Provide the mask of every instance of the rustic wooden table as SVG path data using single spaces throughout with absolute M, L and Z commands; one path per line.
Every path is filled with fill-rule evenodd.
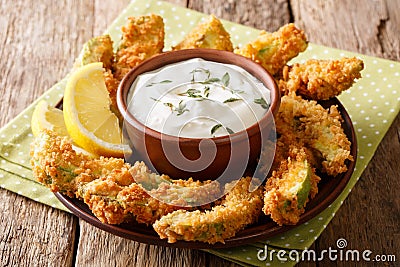
M 129 2 L 125 0 L 111 1 L 88 0 L 84 1 L 72 0 L 58 1 L 36 0 L 0 0 L 0 103 L 0 126 L 4 125 L 19 113 L 46 90 L 68 73 L 84 42 L 93 36 L 101 34 Z M 0 265 L 5 266 L 196 266 L 235 266 L 237 265 L 201 251 L 160 247 L 142 244 L 114 236 L 96 228 L 68 213 L 38 203 L 0 188 Z M 304 1 L 290 0 L 168 0 L 170 2 L 239 23 L 271 31 L 288 22 L 294 22 L 306 32 L 311 42 L 393 60 L 400 61 L 400 0 L 371 1 L 367 0 L 338 0 L 334 1 L 316 0 Z M 375 155 L 352 192 L 333 220 L 312 247 L 318 251 L 333 246 L 338 238 L 345 237 L 353 248 L 361 248 L 383 253 L 398 253 L 400 249 L 400 203 L 398 195 L 400 191 L 399 173 L 400 143 L 400 118 L 398 116 L 379 146 Z M 319 263 L 307 262 L 299 266 L 319 266 Z M 322 266 L 337 266 L 332 262 L 321 262 Z

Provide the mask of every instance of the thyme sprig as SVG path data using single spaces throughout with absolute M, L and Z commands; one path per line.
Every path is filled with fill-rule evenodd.
M 204 96 L 208 98 L 210 93 L 210 87 L 209 86 L 205 86 L 203 93 Z
M 246 92 L 243 90 L 238 90 L 232 89 L 230 90 L 232 94 L 242 94 Z
M 205 84 L 209 84 L 216 83 L 221 81 L 221 79 L 217 78 L 209 78 L 203 81 L 201 81 L 198 83 Z
M 193 98 L 203 98 L 202 94 L 201 96 L 201 91 L 197 89 L 191 88 L 189 89 L 185 92 L 177 94 L 180 96 L 187 96 Z
M 257 104 L 261 105 L 262 108 L 267 109 L 269 108 L 269 105 L 264 98 L 260 97 L 262 98 L 258 98 L 254 99 L 254 103 Z
M 223 102 L 223 103 L 227 103 L 234 102 L 242 100 L 243 99 L 238 98 L 234 98 L 232 97 L 230 98 L 229 98 L 224 101 Z
M 214 134 L 218 129 L 222 127 L 222 124 L 218 124 L 214 125 L 211 129 L 211 135 L 215 135 Z
M 178 104 L 178 106 L 176 106 L 173 104 L 169 102 L 163 102 L 157 99 L 154 98 L 150 98 L 153 100 L 157 102 L 159 102 L 166 106 L 170 108 L 172 112 L 176 112 L 177 117 L 178 116 L 182 115 L 182 114 L 187 111 L 188 113 L 190 110 L 186 108 L 186 103 L 182 102 L 184 101 L 182 99 Z
M 230 82 L 230 76 L 228 72 L 225 72 L 223 76 L 220 78 L 215 77 L 211 77 L 211 73 L 210 70 L 202 68 L 197 68 L 192 71 L 189 73 L 193 75 L 192 76 L 191 82 L 193 83 L 196 82 L 195 77 L 195 73 L 204 73 L 208 76 L 207 77 L 204 81 L 196 81 L 202 84 L 221 83 L 223 86 L 228 87 Z
M 228 72 L 226 72 L 221 79 L 221 81 L 225 87 L 228 87 L 229 85 L 230 80 L 230 76 Z
M 222 127 L 223 128 L 230 134 L 233 134 L 234 132 L 233 130 L 228 127 L 225 127 L 221 124 L 218 124 L 214 125 L 211 129 L 211 135 L 215 136 L 214 135 L 214 134 L 218 129 Z
M 207 79 L 209 79 L 211 75 L 211 74 L 210 70 L 202 68 L 197 68 L 195 69 L 189 73 L 192 74 L 192 78 L 191 81 L 192 83 L 195 82 L 195 73 L 205 73 L 207 75 Z
M 163 84 L 170 83 L 173 81 L 169 80 L 162 80 L 164 81 L 157 82 L 153 82 L 149 84 L 146 85 L 146 87 L 150 87 L 158 84 Z
M 227 127 L 225 127 L 225 128 L 229 134 L 233 134 L 234 132 L 231 128 Z
M 184 101 L 182 100 L 181 100 L 178 105 L 178 107 L 173 110 L 173 111 L 177 112 L 177 116 L 182 115 L 185 111 L 189 111 L 190 110 L 186 108 L 186 104 L 182 102 Z

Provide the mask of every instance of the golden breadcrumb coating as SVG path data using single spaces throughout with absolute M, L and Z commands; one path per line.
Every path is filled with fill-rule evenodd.
M 315 173 L 308 160 L 308 156 L 303 147 L 290 146 L 288 160 L 282 160 L 278 169 L 272 173 L 272 176 L 268 178 L 265 188 L 264 203 L 263 210 L 266 215 L 270 215 L 273 220 L 280 225 L 287 224 L 297 224 L 300 218 L 300 215 L 304 213 L 306 204 L 309 200 L 315 196 L 318 191 L 317 183 L 321 180 Z
M 263 167 L 263 162 L 258 162 L 262 167 L 263 175 L 268 176 L 269 172 L 273 171 L 278 169 L 282 161 L 287 160 L 291 156 L 293 157 L 290 152 L 294 148 L 303 148 L 304 152 L 307 156 L 307 160 L 310 164 L 312 166 L 316 168 L 320 168 L 321 164 L 320 159 L 315 157 L 312 151 L 308 149 L 302 140 L 298 139 L 295 135 L 291 134 L 287 134 L 278 133 L 279 137 L 276 140 L 275 148 L 275 153 L 273 161 L 270 169 L 267 169 L 267 166 Z M 270 150 L 263 151 L 263 149 L 261 153 L 270 153 Z
M 127 166 L 122 159 L 111 158 L 107 159 L 102 157 L 98 158 L 93 158 L 88 155 L 76 152 L 72 146 L 71 141 L 66 137 L 61 137 L 50 131 L 44 130 L 39 136 L 35 138 L 31 146 L 31 162 L 34 177 L 39 181 L 55 192 L 61 192 L 73 198 L 79 184 L 89 182 L 108 174 L 112 172 L 116 169 L 121 169 Z
M 277 132 L 286 136 L 292 136 L 312 150 L 315 156 L 322 158 L 322 170 L 328 174 L 334 176 L 347 171 L 346 160 L 353 160 L 350 151 L 351 144 L 344 132 L 341 123 L 343 120 L 336 106 L 332 105 L 329 110 L 325 109 L 315 101 L 309 101 L 297 96 L 291 96 L 287 95 L 282 97 L 279 111 L 276 117 L 276 124 Z
M 85 43 L 82 50 L 75 63 L 75 67 L 79 67 L 85 65 L 96 62 L 102 62 L 105 69 L 109 71 L 112 67 L 114 60 L 113 43 L 111 38 L 108 34 L 94 37 Z
M 151 172 L 143 162 L 136 162 L 133 167 L 128 163 L 124 163 L 124 159 L 107 158 L 103 157 L 95 158 L 75 152 L 69 139 L 65 137 L 61 137 L 50 131 L 42 131 L 32 144 L 31 150 L 33 173 L 35 178 L 55 192 L 61 192 L 71 197 L 81 198 L 85 202 L 100 221 L 111 224 L 119 224 L 130 218 L 134 218 L 140 223 L 150 224 L 162 216 L 174 210 L 198 206 L 209 203 L 217 199 L 221 194 L 219 183 L 215 181 L 198 182 L 191 179 L 187 180 L 173 180 L 165 175 L 161 176 Z M 148 191 L 143 188 L 147 187 Z
M 288 94 L 295 92 L 310 99 L 319 100 L 325 100 L 338 95 L 352 86 L 356 79 L 361 78 L 361 72 L 364 67 L 363 61 L 354 57 L 352 58 L 342 58 L 338 60 L 309 60 L 303 64 L 294 64 L 283 69 L 283 77 L 279 82 L 279 86 L 282 94 Z
M 273 75 L 277 73 L 286 65 L 288 61 L 297 56 L 299 53 L 304 51 L 307 47 L 307 40 L 303 31 L 296 28 L 294 24 L 290 23 L 281 27 L 278 31 L 271 33 L 261 31 L 258 37 L 252 42 L 239 49 L 235 49 L 234 53 L 247 57 L 260 64 Z
M 222 24 L 220 20 L 213 15 L 211 15 L 208 20 L 203 23 L 198 24 L 197 26 L 190 31 L 180 43 L 172 48 L 172 50 L 177 50 L 197 48 L 205 48 L 221 50 L 229 51 L 233 51 L 233 47 L 229 34 L 225 29 Z
M 162 216 L 179 209 L 191 209 L 204 203 L 209 203 L 218 198 L 221 193 L 219 183 L 215 181 L 195 182 L 190 179 L 186 181 L 182 180 L 172 180 L 167 176 L 160 176 L 150 172 L 146 165 L 142 162 L 136 162 L 134 166 L 127 170 L 125 174 L 132 176 L 135 181 L 128 185 L 122 185 L 114 178 L 124 174 L 124 170 L 117 170 L 118 173 L 112 173 L 106 176 L 88 183 L 83 184 L 78 187 L 77 196 L 82 198 L 96 216 L 103 222 L 111 224 L 119 224 L 131 218 L 140 223 L 151 224 Z
M 103 178 L 98 179 L 83 185 L 79 189 L 77 195 L 84 200 L 96 217 L 104 223 L 113 224 L 117 224 L 134 219 L 139 223 L 151 224 L 164 215 L 176 210 L 187 209 L 192 209 L 192 207 L 186 206 L 188 200 L 183 198 L 175 199 L 175 205 L 171 205 L 152 197 L 154 191 L 150 194 L 144 190 L 142 186 L 134 182 L 128 186 L 120 186 L 113 181 L 111 176 Z M 163 194 L 174 193 L 175 190 L 165 190 L 161 188 L 159 191 Z
M 173 243 L 178 240 L 206 242 L 212 244 L 219 242 L 224 243 L 225 239 L 232 237 L 239 231 L 249 224 L 256 222 L 261 213 L 262 203 L 262 186 L 252 192 L 248 192 L 252 177 L 246 177 L 226 185 L 226 196 L 220 205 L 215 206 L 211 210 L 201 211 L 200 210 L 192 211 L 178 210 L 164 216 L 154 223 L 153 227 L 161 238 L 168 238 L 168 243 Z
M 147 59 L 157 54 L 161 53 L 164 47 L 164 34 L 165 36 L 163 18 L 154 14 L 136 17 L 128 17 L 128 24 L 122 27 L 122 37 L 115 56 L 115 62 L 113 67 L 114 71 L 114 76 L 120 81 L 131 69 Z
M 110 106 L 110 110 L 118 117 L 120 124 L 123 122 L 123 117 L 119 111 L 117 104 L 117 91 L 119 86 L 119 82 L 114 76 L 111 70 L 107 69 L 103 72 L 103 73 L 105 84 L 108 91 L 111 102 Z
M 134 182 L 124 186 L 118 183 L 115 178 L 121 175 L 127 175 L 131 176 L 131 172 L 135 172 L 135 170 L 129 169 L 127 170 L 119 170 L 115 173 L 100 178 L 80 185 L 76 193 L 77 197 L 81 198 L 89 207 L 95 216 L 102 222 L 110 224 L 119 224 L 130 219 L 134 219 L 140 223 L 152 224 L 160 216 L 181 208 L 182 207 L 169 205 L 153 198 L 144 190 L 142 186 Z

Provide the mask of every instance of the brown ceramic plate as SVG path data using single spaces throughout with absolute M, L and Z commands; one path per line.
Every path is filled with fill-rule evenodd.
M 224 248 L 238 246 L 257 241 L 265 240 L 270 237 L 287 231 L 297 226 L 279 226 L 268 217 L 263 215 L 257 224 L 254 224 L 237 233 L 235 237 L 225 240 L 225 244 L 219 243 L 212 245 L 206 243 L 198 242 L 177 241 L 176 243 L 168 243 L 166 239 L 160 239 L 151 226 L 135 223 L 136 222 L 117 225 L 111 225 L 100 222 L 91 212 L 87 205 L 78 199 L 68 197 L 59 193 L 55 193 L 56 197 L 69 209 L 78 217 L 103 230 L 122 237 L 136 241 L 149 244 L 174 247 L 199 249 Z M 322 179 L 318 186 L 319 192 L 314 199 L 310 201 L 307 205 L 305 213 L 302 215 L 298 224 L 301 224 L 313 218 L 329 206 L 341 193 L 350 179 L 355 166 L 355 161 L 348 162 L 348 171 L 336 177 L 331 177 L 321 174 Z M 354 129 L 352 123 L 348 114 L 338 99 L 334 98 L 327 101 L 321 101 L 320 104 L 325 107 L 336 104 L 344 119 L 343 126 L 345 133 L 352 144 L 351 149 L 351 154 L 355 160 L 357 158 L 357 144 Z

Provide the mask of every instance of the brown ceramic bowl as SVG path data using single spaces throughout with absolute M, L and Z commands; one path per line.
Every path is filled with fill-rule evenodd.
M 214 179 L 225 177 L 233 179 L 249 174 L 253 174 L 257 164 L 257 159 L 260 155 L 263 137 L 270 135 L 274 128 L 273 118 L 279 108 L 280 102 L 280 93 L 274 79 L 263 67 L 247 58 L 229 52 L 210 49 L 189 49 L 187 50 L 173 51 L 164 53 L 147 60 L 130 71 L 121 82 L 117 94 L 117 102 L 119 110 L 124 117 L 124 131 L 133 148 L 135 159 L 142 159 L 152 169 L 160 173 L 166 174 L 174 178 L 187 178 L 192 177 L 199 180 Z M 211 138 L 193 138 L 181 137 L 163 134 L 144 125 L 128 110 L 128 94 L 135 79 L 140 75 L 174 63 L 181 62 L 193 58 L 200 58 L 209 61 L 235 65 L 244 69 L 264 84 L 265 90 L 269 90 L 270 107 L 263 117 L 256 123 L 244 130 L 228 135 Z M 199 161 L 201 154 L 199 147 L 201 143 L 203 152 L 216 148 L 216 153 L 210 164 L 205 168 L 201 168 L 195 164 L 204 164 Z M 176 167 L 176 164 L 171 163 L 170 158 L 165 151 L 172 151 L 178 155 L 180 151 L 188 163 L 187 168 Z M 268 92 L 260 92 L 264 96 Z M 147 90 L 152 90 L 150 86 Z

